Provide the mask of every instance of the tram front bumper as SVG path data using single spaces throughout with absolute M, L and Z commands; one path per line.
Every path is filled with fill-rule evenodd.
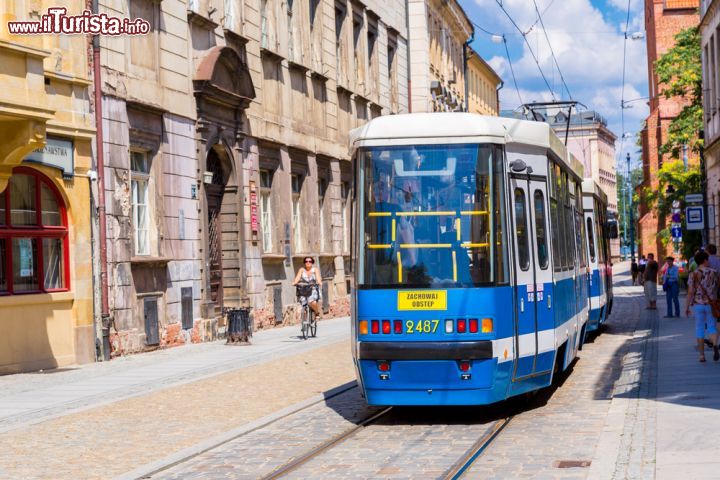
M 493 358 L 492 340 L 480 340 L 478 341 L 446 342 L 359 342 L 358 360 L 483 360 Z

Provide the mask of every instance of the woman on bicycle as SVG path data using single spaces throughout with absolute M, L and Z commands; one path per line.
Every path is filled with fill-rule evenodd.
M 311 257 L 305 257 L 303 261 L 304 267 L 299 269 L 295 278 L 292 284 L 294 287 L 300 283 L 314 284 L 311 295 L 306 297 L 300 295 L 300 301 L 303 306 L 309 304 L 315 314 L 315 318 L 320 318 L 321 313 L 318 301 L 321 299 L 318 286 L 321 277 L 319 269 L 314 266 L 315 260 Z

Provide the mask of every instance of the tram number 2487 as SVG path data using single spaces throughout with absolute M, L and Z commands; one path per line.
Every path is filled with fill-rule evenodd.
M 407 320 L 405 323 L 406 327 L 406 331 L 408 334 L 419 333 L 435 333 L 437 329 L 439 324 L 439 320 L 419 320 L 415 321 L 411 320 Z

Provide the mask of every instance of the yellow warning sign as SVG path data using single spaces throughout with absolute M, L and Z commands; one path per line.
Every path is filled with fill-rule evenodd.
M 398 305 L 397 309 L 400 311 L 417 310 L 447 310 L 447 291 L 441 290 L 420 290 L 418 291 L 398 291 Z

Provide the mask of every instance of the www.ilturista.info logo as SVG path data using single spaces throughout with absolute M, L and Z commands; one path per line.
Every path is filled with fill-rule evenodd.
M 117 36 L 118 35 L 143 35 L 149 33 L 151 29 L 150 23 L 143 19 L 134 19 L 111 17 L 103 13 L 94 15 L 90 10 L 85 10 L 78 16 L 67 15 L 66 7 L 53 7 L 48 9 L 47 14 L 41 16 L 39 21 L 12 21 L 7 23 L 10 34 L 24 35 L 43 34 L 84 34 Z

